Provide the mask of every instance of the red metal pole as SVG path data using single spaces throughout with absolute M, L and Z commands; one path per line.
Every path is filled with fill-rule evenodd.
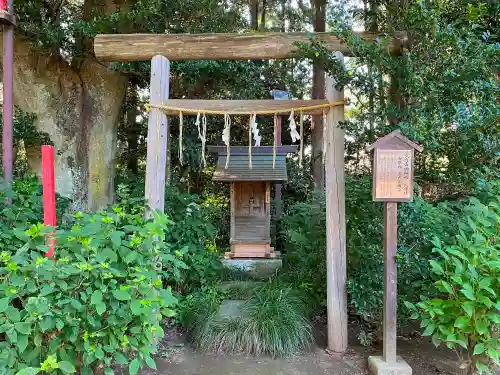
M 2 150 L 2 163 L 4 178 L 7 183 L 11 183 L 13 176 L 13 65 L 14 43 L 14 26 L 9 22 L 5 22 L 3 26 L 3 114 Z M 13 11 L 12 1 L 1 0 L 0 7 L 0 11 L 12 15 Z
M 54 146 L 44 145 L 42 147 L 42 176 L 44 211 L 44 224 L 47 226 L 53 227 L 55 232 L 56 222 L 56 212 L 55 189 L 54 159 Z M 51 246 L 46 255 L 48 257 L 54 256 L 55 239 L 51 236 L 47 239 L 47 244 Z

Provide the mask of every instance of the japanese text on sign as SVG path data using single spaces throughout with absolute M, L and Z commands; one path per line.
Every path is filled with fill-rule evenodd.
M 375 199 L 411 199 L 412 195 L 412 175 L 411 171 L 412 165 L 412 150 L 390 150 L 378 149 L 375 168 L 376 180 Z

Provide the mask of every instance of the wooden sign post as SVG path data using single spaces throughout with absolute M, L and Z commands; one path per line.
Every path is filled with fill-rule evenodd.
M 397 247 L 397 202 L 411 202 L 413 198 L 413 182 L 414 154 L 415 150 L 420 152 L 424 149 L 403 136 L 400 131 L 397 130 L 380 139 L 372 145 L 368 147 L 368 151 L 374 150 L 373 175 L 373 200 L 384 202 L 384 299 L 383 322 L 383 357 L 369 357 L 369 367 L 373 374 L 382 375 L 382 374 L 407 375 L 412 373 L 411 367 L 396 355 L 397 321 L 397 267 L 396 263 Z

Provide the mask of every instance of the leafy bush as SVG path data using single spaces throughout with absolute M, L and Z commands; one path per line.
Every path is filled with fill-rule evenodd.
M 35 175 L 29 175 L 22 179 L 15 181 L 12 187 L 7 184 L 0 177 L 0 250 L 15 251 L 24 244 L 14 234 L 14 230 L 19 228 L 23 230 L 36 223 L 43 222 L 43 206 L 42 187 Z M 57 223 L 61 224 L 62 217 L 68 206 L 69 201 L 56 194 L 57 219 Z M 11 203 L 7 205 L 7 198 L 11 199 Z
M 499 334 L 500 320 L 500 243 L 500 194 L 488 206 L 475 199 L 471 200 L 465 211 L 468 215 L 459 225 L 459 231 L 454 242 L 443 242 L 437 236 L 434 241 L 434 252 L 440 255 L 440 259 L 430 260 L 430 265 L 437 278 L 435 285 L 440 293 L 435 299 L 424 299 L 416 305 L 407 301 L 407 307 L 416 312 L 411 317 L 421 319 L 421 327 L 425 329 L 423 336 L 432 336 L 432 340 L 436 346 L 443 342 L 451 349 L 461 352 L 465 349 L 465 359 L 461 368 L 468 368 L 468 374 L 489 373 L 493 365 L 500 366 L 499 352 L 500 342 Z
M 371 176 L 348 176 L 346 180 L 346 202 L 348 273 L 347 291 L 351 312 L 361 316 L 368 323 L 380 324 L 381 320 L 383 293 L 383 204 L 371 201 Z M 427 295 L 434 292 L 428 260 L 434 258 L 432 240 L 436 235 L 444 239 L 452 239 L 458 217 L 463 213 L 463 201 L 430 203 L 417 196 L 412 203 L 399 205 L 398 214 L 398 318 L 401 325 L 406 324 L 411 313 L 404 305 L 404 301 L 418 301 L 421 295 Z M 312 303 L 321 308 L 326 308 L 326 209 L 324 197 L 318 196 L 290 208 L 283 218 L 283 228 L 282 235 L 285 240 L 286 261 L 282 276 L 309 295 Z M 492 186 L 489 182 L 482 187 L 484 201 L 490 199 Z
M 182 194 L 174 189 L 167 189 L 166 202 L 166 212 L 172 220 L 166 239 L 167 243 L 174 249 L 182 251 L 187 268 L 180 273 L 175 281 L 178 291 L 189 291 L 210 284 L 216 277 L 221 267 L 217 251 L 212 241 L 217 233 L 213 218 L 218 216 L 215 208 L 206 205 L 196 196 L 189 194 Z
M 159 278 L 162 272 L 160 261 L 167 270 L 179 266 L 180 259 L 173 261 L 174 256 L 164 244 L 168 221 L 165 215 L 155 214 L 154 219 L 141 226 L 130 225 L 127 215 L 117 209 L 111 212 L 95 214 L 76 214 L 74 224 L 70 230 L 61 230 L 56 233 L 57 247 L 57 261 L 53 262 L 44 256 L 46 235 L 52 230 L 40 224 L 32 226 L 26 233 L 18 229 L 14 234 L 26 243 L 15 252 L 1 251 L 0 278 L 0 334 L 5 337 L 0 343 L 0 373 L 9 375 L 21 370 L 25 375 L 38 372 L 71 373 L 77 369 L 81 374 L 89 374 L 98 369 L 112 375 L 111 365 L 115 362 L 129 365 L 130 374 L 135 375 L 144 363 L 151 367 L 155 366 L 151 356 L 157 340 L 164 333 L 160 324 L 164 316 L 173 316 L 176 301 L 169 287 L 164 289 Z
M 181 309 L 181 321 L 188 330 L 189 335 L 194 344 L 201 349 L 216 352 L 242 353 L 256 355 L 267 354 L 277 358 L 287 356 L 307 347 L 312 342 L 312 325 L 308 317 L 310 312 L 307 307 L 307 303 L 297 291 L 285 284 L 272 281 L 254 290 L 249 299 L 242 303 L 240 316 L 220 316 L 219 311 L 221 302 L 227 297 L 225 293 L 216 289 L 188 297 Z
M 184 266 L 179 266 L 167 270 L 166 281 L 179 292 L 184 293 L 209 284 L 215 279 L 221 267 L 216 248 L 212 242 L 217 233 L 216 227 L 212 224 L 218 216 L 218 209 L 211 205 L 205 205 L 196 195 L 180 193 L 177 188 L 166 187 L 165 211 L 169 218 L 168 229 L 165 240 L 170 250 L 182 258 Z M 129 215 L 129 220 L 133 220 L 138 226 L 143 220 L 145 209 L 145 203 L 142 195 L 142 188 L 135 189 L 134 186 L 124 185 L 119 185 L 117 195 L 120 208 Z

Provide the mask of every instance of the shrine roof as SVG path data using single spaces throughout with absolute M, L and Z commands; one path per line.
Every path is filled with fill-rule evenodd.
M 276 155 L 274 169 L 273 166 L 273 147 L 269 146 L 252 147 L 251 162 L 250 168 L 248 147 L 231 147 L 229 154 L 229 162 L 226 169 L 227 153 L 227 147 L 209 146 L 207 150 L 218 153 L 217 167 L 213 177 L 213 181 L 224 181 L 228 182 L 245 181 L 287 181 L 286 159 L 286 155 L 297 150 L 297 146 L 282 146 L 276 148 Z

